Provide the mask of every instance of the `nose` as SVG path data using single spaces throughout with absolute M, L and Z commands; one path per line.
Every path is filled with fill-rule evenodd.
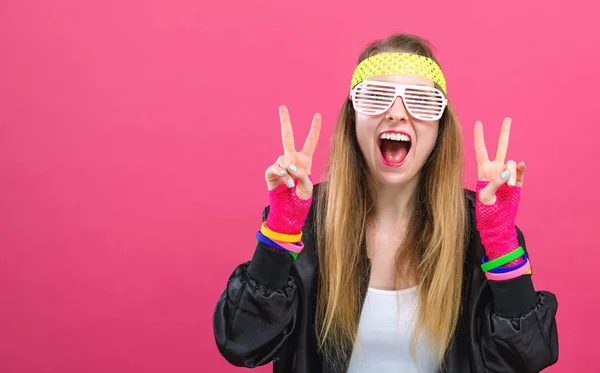
M 397 122 L 407 121 L 409 119 L 409 115 L 407 110 L 401 97 L 396 97 L 391 107 L 389 108 L 387 116 L 391 117 L 391 119 Z

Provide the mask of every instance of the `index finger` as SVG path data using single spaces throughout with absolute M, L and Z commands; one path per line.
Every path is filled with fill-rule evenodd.
M 279 107 L 279 111 L 281 126 L 281 132 L 284 151 L 284 154 L 295 152 L 294 138 L 293 133 L 291 122 L 288 110 L 286 106 L 283 105 Z
M 506 157 L 508 148 L 509 138 L 512 119 L 507 117 L 503 120 L 500 132 L 496 153 L 496 161 L 501 161 L 503 164 Z
M 302 149 L 302 152 L 312 158 L 318 142 L 321 128 L 322 119 L 321 115 L 318 113 L 314 115 L 311 127 L 309 133 Z
M 482 123 L 478 120 L 475 124 L 474 133 L 474 146 L 475 150 L 476 160 L 478 166 L 486 162 L 489 162 L 489 160 L 484 138 L 483 127 Z

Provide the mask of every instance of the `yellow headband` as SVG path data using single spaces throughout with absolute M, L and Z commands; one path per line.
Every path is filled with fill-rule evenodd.
M 435 61 L 429 58 L 419 55 L 407 53 L 384 53 L 375 55 L 364 60 L 357 66 L 353 75 L 351 89 L 364 80 L 374 76 L 390 76 L 394 75 L 405 76 L 416 76 L 428 79 L 437 84 L 445 94 L 446 92 L 446 82 L 440 67 Z

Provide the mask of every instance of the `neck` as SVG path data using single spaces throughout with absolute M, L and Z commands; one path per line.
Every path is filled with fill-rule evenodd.
M 409 219 L 414 208 L 414 196 L 416 192 L 419 177 L 414 177 L 408 183 L 401 185 L 385 185 L 375 181 L 371 187 L 372 197 L 373 195 L 374 208 L 371 215 L 372 221 L 378 226 L 382 226 L 391 228 L 401 226 L 405 226 Z

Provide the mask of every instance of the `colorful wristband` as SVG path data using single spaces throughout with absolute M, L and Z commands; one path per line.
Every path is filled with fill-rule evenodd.
M 301 241 L 302 237 L 302 232 L 294 235 L 278 233 L 271 230 L 266 226 L 266 222 L 263 222 L 260 230 L 262 234 L 273 240 L 285 242 L 290 242 L 292 243 Z
M 487 254 L 483 259 L 483 264 L 481 265 L 482 271 L 487 272 L 493 269 L 508 263 L 513 260 L 518 258 L 524 254 L 524 249 L 520 246 L 518 248 L 500 257 L 490 261 L 486 261 L 488 260 Z
M 297 243 L 292 243 L 277 241 L 273 241 L 285 250 L 289 252 L 298 253 L 300 253 L 304 247 L 304 245 L 302 241 L 301 241 Z
M 259 231 L 258 231 L 256 235 L 256 241 L 259 242 L 259 241 L 279 251 L 283 251 L 286 252 L 292 256 L 294 260 L 296 260 L 298 253 L 289 251 L 287 250 L 276 242 L 265 236 Z
M 504 273 L 498 273 L 486 272 L 486 276 L 489 280 L 496 281 L 500 281 L 512 279 L 520 276 L 527 273 L 530 269 L 530 262 L 527 260 L 526 264 L 519 268 L 510 272 Z
M 296 253 L 300 253 L 304 247 L 303 241 L 296 243 L 280 242 L 282 241 L 273 240 L 263 234 L 258 230 L 256 238 L 267 244 L 272 244 L 281 249 L 287 251 Z
M 526 255 L 524 253 L 521 257 L 522 261 L 516 265 L 504 267 L 502 266 L 495 268 L 487 272 L 496 273 L 506 273 L 517 269 L 523 266 L 527 260 L 528 260 Z M 484 260 L 488 259 L 484 256 L 482 260 L 483 263 L 485 263 Z
M 292 256 L 292 257 L 294 261 L 297 259 L 298 254 L 296 253 L 285 251 L 286 252 L 291 256 Z M 274 248 L 276 250 L 283 251 L 285 250 L 280 250 L 276 248 Z M 257 243 L 261 241 L 257 240 L 256 240 Z M 272 245 L 268 245 L 271 247 L 272 247 Z

